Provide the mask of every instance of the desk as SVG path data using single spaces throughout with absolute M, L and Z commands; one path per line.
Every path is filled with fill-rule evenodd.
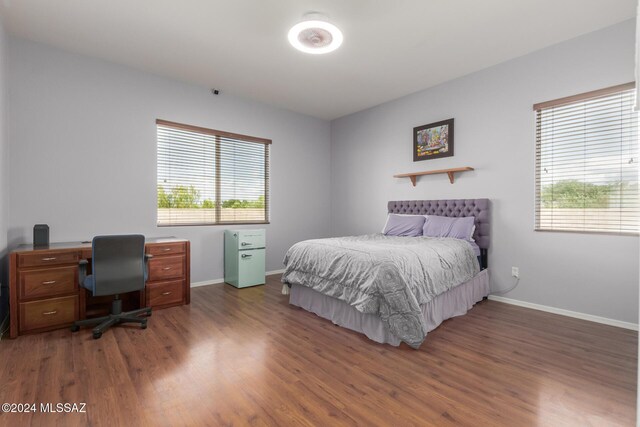
M 53 243 L 45 247 L 35 247 L 31 245 L 21 245 L 11 252 L 9 270 L 10 338 L 29 333 L 35 333 L 68 327 L 76 320 L 87 318 L 87 301 L 91 299 L 90 293 L 78 284 L 78 263 L 80 259 L 91 259 L 92 243 L 71 242 L 69 243 Z M 153 255 L 148 264 L 149 276 L 144 290 L 138 292 L 138 305 L 150 306 L 155 310 L 190 303 L 190 241 L 181 239 L 164 238 L 160 239 L 146 239 L 145 253 Z

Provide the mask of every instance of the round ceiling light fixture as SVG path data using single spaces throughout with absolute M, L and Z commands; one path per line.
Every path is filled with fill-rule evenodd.
M 343 36 L 341 31 L 334 25 L 326 21 L 322 15 L 313 13 L 304 15 L 305 20 L 293 26 L 288 33 L 288 39 L 292 46 L 303 52 L 313 54 L 323 54 L 331 52 L 339 48 L 343 41 Z

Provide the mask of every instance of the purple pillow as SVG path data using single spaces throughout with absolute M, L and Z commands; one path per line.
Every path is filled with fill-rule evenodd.
M 422 236 L 423 230 L 423 226 L 425 222 L 425 217 L 421 215 L 403 215 L 389 214 L 385 226 L 382 233 L 389 236 L 409 236 L 411 237 Z
M 456 218 L 428 215 L 423 227 L 423 235 L 430 237 L 448 237 L 462 239 L 469 241 L 473 241 L 472 237 L 475 229 L 475 217 L 464 217 Z

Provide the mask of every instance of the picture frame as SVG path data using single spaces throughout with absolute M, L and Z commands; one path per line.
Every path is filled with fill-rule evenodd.
M 450 157 L 454 155 L 454 118 L 437 122 L 413 128 L 413 162 L 438 158 Z

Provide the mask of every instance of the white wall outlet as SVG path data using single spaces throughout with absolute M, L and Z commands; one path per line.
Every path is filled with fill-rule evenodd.
M 512 267 L 511 274 L 513 277 L 518 278 L 519 278 L 519 268 L 517 267 Z

